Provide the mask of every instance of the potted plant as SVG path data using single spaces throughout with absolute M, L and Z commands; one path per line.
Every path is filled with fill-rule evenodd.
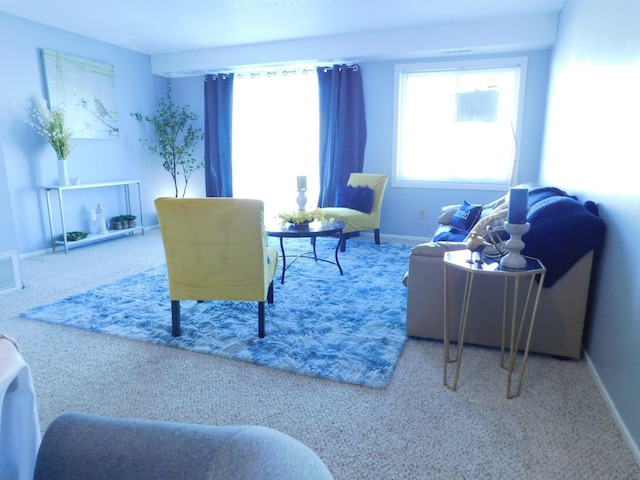
M 111 228 L 115 230 L 119 230 L 123 229 L 122 220 L 122 216 L 115 216 L 111 218 Z
M 138 218 L 134 215 L 128 214 L 121 216 L 122 220 L 121 221 L 123 225 L 123 228 L 133 228 L 136 226 L 135 219 Z M 124 227 L 124 226 L 125 221 L 127 225 L 127 227 Z
M 171 84 L 168 84 L 166 97 L 159 100 L 156 114 L 152 117 L 136 113 L 131 114 L 140 122 L 146 122 L 153 126 L 155 135 L 155 140 L 139 139 L 153 152 L 161 157 L 164 169 L 171 174 L 174 184 L 176 199 L 179 195 L 178 177 L 182 175 L 185 179 L 181 197 L 185 196 L 190 176 L 198 169 L 204 167 L 204 160 L 196 159 L 193 152 L 198 143 L 203 139 L 203 130 L 194 126 L 194 122 L 198 121 L 198 115 L 188 110 L 189 106 L 178 106 L 173 103 Z

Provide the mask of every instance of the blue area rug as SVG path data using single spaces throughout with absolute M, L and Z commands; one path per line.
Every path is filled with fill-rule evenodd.
M 171 337 L 171 317 L 166 266 L 160 266 L 100 287 L 21 313 L 23 317 L 166 346 L 243 361 L 296 373 L 381 389 L 388 385 L 405 342 L 406 289 L 401 282 L 408 265 L 410 246 L 388 243 L 379 245 L 351 240 L 339 259 L 344 271 L 343 277 L 335 265 L 307 258 L 299 258 L 287 269 L 284 286 L 280 283 L 281 261 L 274 284 L 275 304 L 265 304 L 266 318 L 266 338 L 257 337 L 257 303 L 220 301 L 182 302 L 182 337 Z M 291 256 L 311 249 L 308 240 L 284 239 L 288 264 Z M 332 238 L 320 238 L 316 243 L 319 258 L 333 259 L 336 240 Z

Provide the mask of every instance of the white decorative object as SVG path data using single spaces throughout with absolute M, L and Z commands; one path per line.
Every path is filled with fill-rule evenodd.
M 519 253 L 524 249 L 525 244 L 520 237 L 529 231 L 530 227 L 530 223 L 517 224 L 505 222 L 504 225 L 506 231 L 510 234 L 510 238 L 505 243 L 509 251 L 506 256 L 502 257 L 500 261 L 500 265 L 507 268 L 520 269 L 525 268 L 527 264 L 526 259 Z
M 298 195 L 296 200 L 298 205 L 298 208 L 300 212 L 304 212 L 307 201 L 306 194 L 305 195 L 306 189 L 298 189 Z
M 79 183 L 79 177 L 70 177 L 69 180 L 71 185 L 78 185 Z
M 66 160 L 57 159 L 58 177 L 58 181 L 60 186 L 68 186 L 69 184 L 68 173 L 67 168 L 67 164 Z
M 97 228 L 97 233 L 103 235 L 108 233 L 106 215 L 104 209 L 99 202 L 94 212 L 94 220 L 96 224 Z

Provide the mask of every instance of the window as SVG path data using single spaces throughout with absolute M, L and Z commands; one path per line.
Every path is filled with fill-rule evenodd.
M 512 58 L 430 64 L 397 65 L 396 70 L 396 86 L 394 180 L 396 186 L 420 186 L 492 188 L 501 188 L 509 184 L 516 160 L 517 129 L 524 89 L 526 58 Z
M 234 198 L 259 198 L 265 202 L 265 219 L 269 220 L 281 212 L 298 210 L 296 176 L 307 176 L 307 209 L 315 208 L 319 192 L 319 138 L 319 108 L 317 75 L 315 70 L 297 70 L 284 72 L 262 72 L 258 74 L 240 74 L 234 81 L 232 123 L 232 150 L 233 186 Z

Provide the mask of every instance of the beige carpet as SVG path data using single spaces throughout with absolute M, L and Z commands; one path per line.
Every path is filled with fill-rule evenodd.
M 70 253 L 44 254 L 21 260 L 25 289 L 0 295 L 0 331 L 17 338 L 23 355 L 32 369 L 43 431 L 58 414 L 70 411 L 207 424 L 259 424 L 279 429 L 306 443 L 320 455 L 337 479 L 605 479 L 640 479 L 640 469 L 614 423 L 583 361 L 562 361 L 535 355 L 530 357 L 520 399 L 505 400 L 506 379 L 498 364 L 499 351 L 466 347 L 457 393 L 442 387 L 442 343 L 409 339 L 388 389 L 378 390 L 301 376 L 242 363 L 19 318 L 20 311 L 135 273 L 164 262 L 159 232 L 151 229 L 144 234 L 72 249 Z M 355 243 L 343 254 L 358 255 Z M 403 288 L 399 283 L 388 288 Z

